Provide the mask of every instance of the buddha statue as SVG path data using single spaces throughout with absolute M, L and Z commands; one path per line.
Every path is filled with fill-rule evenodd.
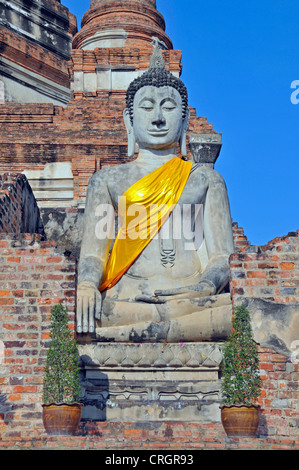
M 231 329 L 231 302 L 229 294 L 224 293 L 229 281 L 229 256 L 234 251 L 231 216 L 225 181 L 213 168 L 188 161 L 186 140 L 189 118 L 187 90 L 182 81 L 166 70 L 160 49 L 156 46 L 148 70 L 132 82 L 127 91 L 127 106 L 123 114 L 128 136 L 128 155 L 133 156 L 138 149 L 137 158 L 128 163 L 102 169 L 93 175 L 89 183 L 86 202 L 84 231 L 81 248 L 78 275 L 76 320 L 78 333 L 94 335 L 99 342 L 190 342 L 220 340 L 225 338 Z M 120 226 L 113 237 L 117 220 Z

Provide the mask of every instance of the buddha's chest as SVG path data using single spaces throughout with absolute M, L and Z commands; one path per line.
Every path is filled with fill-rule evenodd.
M 198 170 L 192 173 L 191 173 L 186 183 L 178 202 L 179 206 L 199 204 L 203 204 L 204 202 L 209 183 L 207 176 Z M 117 210 L 120 199 L 124 194 L 129 194 L 129 189 L 144 175 L 131 175 L 128 173 L 124 172 L 124 174 L 119 176 L 113 185 L 109 185 L 109 191 L 112 202 L 116 210 Z M 138 202 L 138 198 L 134 197 L 134 203 Z M 143 194 L 140 197 L 140 202 L 142 203 Z

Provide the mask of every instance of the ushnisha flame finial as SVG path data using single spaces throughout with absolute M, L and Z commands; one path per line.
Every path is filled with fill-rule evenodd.
M 150 62 L 149 69 L 147 70 L 154 70 L 152 69 L 161 70 L 165 70 L 165 63 L 162 55 L 161 48 L 161 47 L 157 38 L 153 38 L 153 44 L 152 42 L 154 49 Z

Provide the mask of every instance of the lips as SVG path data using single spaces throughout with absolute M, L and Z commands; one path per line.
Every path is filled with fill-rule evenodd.
M 167 135 L 169 131 L 169 129 L 164 129 L 160 131 L 154 130 L 149 130 L 148 132 L 151 136 L 155 136 L 160 137 Z

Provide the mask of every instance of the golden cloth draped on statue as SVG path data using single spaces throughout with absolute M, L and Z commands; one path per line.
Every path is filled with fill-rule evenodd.
M 110 255 L 100 289 L 102 291 L 109 289 L 115 285 L 136 259 L 142 251 L 155 236 L 169 216 L 177 203 L 182 193 L 188 179 L 192 166 L 192 162 L 185 161 L 178 157 L 175 157 L 154 171 L 142 178 L 134 184 L 125 192 L 121 198 L 119 206 L 119 217 L 121 225 Z M 140 215 L 136 219 L 136 212 Z

